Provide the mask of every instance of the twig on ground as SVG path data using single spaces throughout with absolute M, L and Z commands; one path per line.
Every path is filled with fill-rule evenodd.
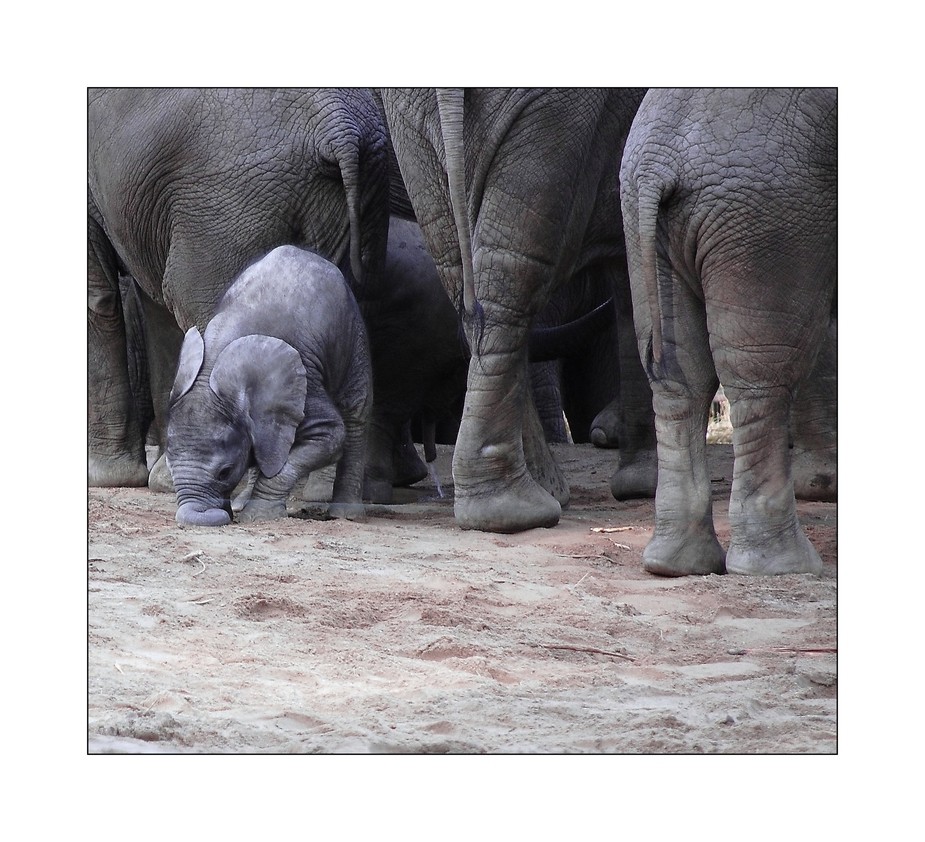
M 590 574 L 590 570 L 582 576 L 580 580 L 573 585 L 566 587 L 570 590 L 572 590 L 582 583 L 586 577 L 587 578 Z
M 766 648 L 755 648 L 733 649 L 729 650 L 729 654 L 778 653 L 819 654 L 837 654 L 837 647 L 768 647 Z
M 201 565 L 201 569 L 192 575 L 195 576 L 201 575 L 206 570 L 206 566 L 202 560 L 203 550 L 192 552 L 180 559 L 181 562 L 189 562 L 196 561 Z
M 624 526 L 622 527 L 593 527 L 589 530 L 596 533 L 614 533 L 634 530 L 634 526 Z
M 621 653 L 599 649 L 592 647 L 584 647 L 565 644 L 556 644 L 526 643 L 525 645 L 542 648 L 556 650 L 562 650 L 594 654 L 598 654 L 618 658 L 632 662 L 636 660 L 630 656 Z

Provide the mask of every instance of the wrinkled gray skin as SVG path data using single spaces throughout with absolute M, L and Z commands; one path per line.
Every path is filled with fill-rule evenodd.
M 432 460 L 436 423 L 455 416 L 458 422 L 465 391 L 469 357 L 458 313 L 443 288 L 435 263 L 428 253 L 420 227 L 415 221 L 391 216 L 387 257 L 377 296 L 359 299 L 369 337 L 373 367 L 375 397 L 368 450 L 364 499 L 379 503 L 391 503 L 393 486 L 410 485 L 426 477 L 429 471 L 418 455 L 411 438 L 410 421 L 421 418 L 425 455 Z M 617 392 L 615 383 L 605 395 L 593 394 L 595 384 L 614 374 L 616 358 L 612 327 L 614 320 L 611 292 L 574 284 L 562 290 L 583 293 L 544 308 L 541 330 L 531 330 L 531 361 L 536 353 L 554 356 L 552 362 L 531 363 L 531 370 L 551 371 L 556 380 L 544 382 L 532 375 L 533 393 L 548 442 L 566 439 L 550 437 L 562 429 L 563 405 L 570 413 L 570 423 L 583 417 L 577 412 L 588 404 L 599 409 Z M 565 382 L 564 399 L 559 389 L 559 368 L 572 377 Z M 601 303 L 604 316 L 593 313 L 589 325 L 581 319 Z M 585 416 L 585 436 L 577 440 L 587 441 L 591 414 Z M 573 401 L 569 387 L 579 394 Z
M 141 294 L 134 279 L 127 275 L 120 275 L 119 282 L 126 335 L 128 374 L 132 399 L 132 412 L 137 419 L 140 431 L 145 441 L 149 437 L 157 438 L 157 430 L 153 429 L 154 415 L 151 394 L 145 319 Z
M 361 497 L 367 426 L 372 404 L 372 382 L 367 337 L 359 309 L 343 275 L 333 264 L 307 251 L 282 245 L 248 268 L 228 290 L 202 335 L 194 326 L 186 333 L 169 407 L 166 456 L 176 490 L 178 524 L 219 527 L 232 520 L 231 493 L 252 464 L 259 469 L 249 498 L 236 517 L 241 523 L 286 516 L 286 496 L 312 471 L 337 462 L 331 516 L 361 519 L 364 513 Z
M 648 93 L 636 117 L 626 145 L 621 174 L 622 200 L 639 350 L 653 389 L 659 455 L 655 534 L 644 552 L 644 566 L 651 572 L 670 576 L 728 572 L 751 574 L 819 573 L 822 562 L 797 521 L 789 439 L 792 396 L 808 401 L 827 389 L 825 368 L 834 357 L 822 359 L 822 372 L 805 386 L 830 327 L 836 286 L 837 104 L 834 90 L 655 90 Z M 730 401 L 735 463 L 729 513 L 732 540 L 725 555 L 714 532 L 704 437 L 711 399 L 720 380 Z M 794 406 L 794 441 L 804 434 L 807 424 Z M 809 409 L 809 417 L 822 418 L 826 414 Z
M 149 353 L 152 397 L 158 429 L 165 430 L 166 408 L 184 332 L 194 325 L 203 330 L 226 289 L 247 265 L 284 243 L 307 247 L 338 265 L 356 287 L 375 287 L 385 256 L 388 221 L 388 177 L 385 128 L 370 92 L 359 89 L 91 89 L 88 111 L 88 481 L 90 485 L 143 485 L 149 481 L 139 420 L 132 407 L 123 316 L 119 300 L 118 274 L 132 274 L 141 289 Z M 163 460 L 151 470 L 152 488 L 164 473 Z
M 361 301 L 373 351 L 376 391 L 366 499 L 387 503 L 391 498 L 391 485 L 412 484 L 428 475 L 414 447 L 406 419 L 410 411 L 417 441 L 423 441 L 426 453 L 435 440 L 454 445 L 461 418 L 469 356 L 458 316 L 442 286 L 436 266 L 428 253 L 392 146 L 389 142 L 390 199 L 391 221 L 387 262 L 381 291 L 372 302 Z M 567 441 L 563 415 L 567 413 L 572 441 L 594 441 L 601 446 L 616 447 L 623 417 L 619 407 L 619 364 L 612 282 L 593 266 L 558 291 L 533 322 L 530 338 L 530 372 L 532 393 L 547 442 Z M 649 439 L 654 453 L 654 417 L 651 413 L 651 394 L 646 388 L 641 398 L 649 415 Z M 630 313 L 628 278 L 624 267 L 625 312 Z M 393 446 L 391 470 L 386 455 Z M 391 399 L 396 390 L 402 397 Z
M 529 390 L 527 339 L 531 323 L 557 287 L 594 264 L 616 280 L 624 255 L 617 184 L 623 142 L 643 92 L 636 90 L 473 89 L 448 91 L 439 98 L 434 89 L 386 89 L 379 92 L 394 149 L 411 203 L 449 296 L 463 305 L 465 331 L 471 352 L 465 406 L 454 455 L 455 515 L 459 526 L 503 533 L 556 524 L 569 497 L 568 486 L 548 447 Z M 620 357 L 639 372 L 635 379 L 645 382 L 632 332 Z

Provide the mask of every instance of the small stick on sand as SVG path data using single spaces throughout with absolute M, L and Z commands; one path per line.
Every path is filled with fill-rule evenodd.
M 541 644 L 527 643 L 526 645 L 548 649 L 557 650 L 564 650 L 585 653 L 598 654 L 623 659 L 631 662 L 635 662 L 634 658 L 624 654 L 591 647 L 582 647 L 564 644 Z

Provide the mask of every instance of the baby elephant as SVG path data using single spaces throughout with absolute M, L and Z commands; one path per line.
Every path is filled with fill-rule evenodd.
M 365 516 L 361 498 L 367 426 L 372 404 L 372 381 L 367 337 L 359 309 L 339 269 L 319 256 L 292 246 L 278 247 L 245 270 L 225 294 L 203 335 L 193 326 L 185 336 L 169 405 L 167 436 L 167 459 L 178 497 L 177 523 L 217 527 L 232 522 L 231 493 L 250 466 L 259 470 L 250 496 L 237 519 L 244 522 L 284 517 L 287 494 L 313 470 L 338 462 L 330 515 L 358 520 Z

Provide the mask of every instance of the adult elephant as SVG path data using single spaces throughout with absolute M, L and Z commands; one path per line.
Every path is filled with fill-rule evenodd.
M 728 571 L 755 574 L 820 572 L 822 562 L 798 523 L 789 449 L 793 395 L 812 398 L 813 388 L 804 388 L 831 324 L 836 286 L 837 102 L 835 91 L 780 89 L 660 90 L 647 93 L 628 137 L 621 173 L 622 200 L 639 350 L 653 389 L 659 456 L 655 532 L 644 552 L 645 569 L 668 576 Z M 710 402 L 720 380 L 730 401 L 735 463 L 729 513 L 732 543 L 724 554 L 714 532 L 704 438 Z M 795 432 L 806 428 L 801 412 L 795 412 Z
M 385 129 L 371 93 L 360 89 L 102 89 L 90 91 L 88 114 L 88 432 L 90 485 L 142 485 L 148 481 L 141 433 L 131 403 L 118 281 L 120 270 L 132 274 L 143 294 L 148 346 L 161 357 L 150 364 L 155 417 L 161 430 L 183 334 L 194 325 L 203 331 L 223 293 L 246 266 L 281 244 L 302 246 L 337 264 L 357 287 L 374 288 L 384 260 L 388 227 L 388 176 Z
M 452 299 L 462 303 L 464 326 L 471 352 L 463 416 L 454 454 L 455 514 L 459 526 L 503 533 L 556 524 L 568 498 L 568 486 L 547 445 L 529 392 L 527 340 L 531 322 L 558 286 L 593 264 L 617 278 L 624 249 L 619 213 L 617 164 L 630 123 L 644 92 L 636 89 L 385 89 L 379 93 L 405 186 L 442 280 Z M 634 342 L 626 356 L 644 380 Z
M 374 293 L 358 297 L 367 328 L 372 362 L 375 395 L 367 456 L 365 499 L 378 503 L 391 503 L 393 486 L 411 485 L 429 474 L 414 447 L 411 432 L 412 419 L 421 419 L 421 437 L 427 459 L 435 458 L 436 425 L 460 411 L 465 393 L 469 355 L 458 314 L 444 288 L 417 221 L 391 214 L 388 247 L 382 278 Z M 559 364 L 559 357 L 567 360 L 600 347 L 599 339 L 610 339 L 606 329 L 613 324 L 613 302 L 608 290 L 604 302 L 585 296 L 544 310 L 547 326 L 533 329 L 530 335 L 531 360 L 537 355 L 551 358 L 549 363 L 531 363 L 531 367 Z M 562 396 L 548 397 L 533 390 L 538 409 L 548 411 L 550 421 L 562 417 Z M 584 285 L 574 284 L 579 293 Z

